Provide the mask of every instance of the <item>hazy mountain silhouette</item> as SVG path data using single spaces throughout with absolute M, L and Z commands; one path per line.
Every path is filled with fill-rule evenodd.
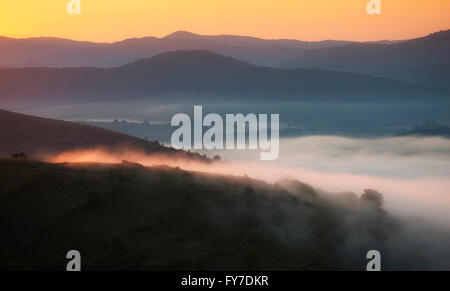
M 392 77 L 407 81 L 416 81 L 428 85 L 450 86 L 447 77 L 443 78 L 442 75 L 447 76 L 450 74 L 450 30 L 433 33 L 424 37 L 409 40 L 402 42 L 390 44 L 381 44 L 355 43 L 337 47 L 329 48 L 312 49 L 301 53 L 297 56 L 288 59 L 281 63 L 281 67 L 292 68 L 318 68 L 381 75 Z
M 384 72 L 383 75 L 388 77 L 397 78 L 410 83 L 427 85 L 446 88 L 450 88 L 450 63 L 437 63 L 439 64 L 434 64 L 423 66 L 405 69 L 397 70 L 392 70 L 388 72 Z
M 448 97 L 447 90 L 419 87 L 391 79 L 370 77 L 359 74 L 312 69 L 281 69 L 255 66 L 248 63 L 205 51 L 179 51 L 166 53 L 150 58 L 139 60 L 129 64 L 111 69 L 97 68 L 40 68 L 0 69 L 0 101 L 4 103 L 56 102 L 63 103 L 118 99 L 141 98 L 158 98 L 162 96 L 167 101 L 206 101 L 210 102 L 227 100 L 244 101 L 266 101 L 270 102 L 312 100 L 320 101 L 325 100 L 411 100 L 415 98 L 425 100 L 435 97 Z
M 230 46 L 262 47 L 275 46 L 294 48 L 318 48 L 353 43 L 350 41 L 327 40 L 321 41 L 305 41 L 290 39 L 264 39 L 246 36 L 226 35 L 202 35 L 196 34 L 186 31 L 178 31 L 163 37 L 167 39 L 201 40 L 214 41 L 218 44 Z
M 23 152 L 30 156 L 48 153 L 54 153 L 76 149 L 85 149 L 99 147 L 103 147 L 112 151 L 124 149 L 125 148 L 139 150 L 149 154 L 154 153 L 160 153 L 187 158 L 203 159 L 197 155 L 165 147 L 156 142 L 150 142 L 124 134 L 92 126 L 63 121 L 31 116 L 3 110 L 0 109 L 0 151 L 0 157 L 9 156 L 14 153 Z
M 415 126 L 409 130 L 404 131 L 397 134 L 397 136 L 437 136 L 450 138 L 450 127 L 443 125 L 439 124 L 436 120 L 432 119 L 433 120 L 426 121 L 425 123 L 418 125 Z
M 112 67 L 122 65 L 141 58 L 150 57 L 163 52 L 179 50 L 207 50 L 261 65 L 275 65 L 287 58 L 294 56 L 309 48 L 320 48 L 346 44 L 351 42 L 329 40 L 312 42 L 282 39 L 278 40 L 268 40 L 251 37 L 226 35 L 212 36 L 204 36 L 186 32 L 180 31 L 161 38 L 151 37 L 133 38 L 111 43 L 100 43 L 76 41 L 49 37 L 17 39 L 0 37 L 0 66 L 15 67 L 41 66 L 48 67 L 88 66 L 103 67 Z

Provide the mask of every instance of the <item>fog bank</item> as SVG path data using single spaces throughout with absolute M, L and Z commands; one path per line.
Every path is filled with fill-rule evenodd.
M 219 154 L 227 161 L 210 164 L 171 158 L 167 156 L 155 155 L 150 156 L 130 149 L 119 153 L 112 153 L 100 148 L 88 150 L 75 151 L 54 155 L 46 155 L 45 160 L 52 162 L 86 162 L 119 163 L 125 160 L 142 164 L 146 166 L 166 165 L 192 171 L 199 171 L 225 175 L 248 176 L 274 183 L 283 178 L 292 178 L 311 185 L 326 192 L 336 193 L 349 191 L 359 195 L 367 188 L 376 189 L 384 195 L 386 203 L 385 208 L 395 215 L 428 219 L 450 227 L 450 181 L 448 177 L 450 170 L 450 140 L 439 138 L 423 138 L 409 137 L 378 139 L 357 139 L 327 136 L 281 139 L 280 158 L 274 161 L 259 161 L 259 151 L 234 150 L 230 151 L 205 152 L 209 155 Z

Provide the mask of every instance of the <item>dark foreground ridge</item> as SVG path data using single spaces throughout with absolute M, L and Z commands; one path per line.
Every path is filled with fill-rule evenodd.
M 383 269 L 448 269 L 450 238 L 429 226 L 425 227 L 427 240 L 423 240 L 422 229 L 417 222 L 413 224 L 393 218 L 382 209 L 382 200 L 376 192 L 370 190 L 359 198 L 354 194 L 342 194 L 332 198 L 307 185 L 294 181 L 282 181 L 274 185 L 244 177 L 230 177 L 188 172 L 166 167 L 144 167 L 138 164 L 127 163 L 112 165 L 90 164 L 49 164 L 20 158 L 0 160 L 0 246 L 0 269 L 65 270 L 67 250 L 81 251 L 83 270 L 349 270 L 364 270 L 367 264 L 366 253 L 372 249 L 380 250 L 383 258 Z

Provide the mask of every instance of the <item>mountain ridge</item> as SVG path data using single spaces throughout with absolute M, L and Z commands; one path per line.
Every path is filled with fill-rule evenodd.
M 207 159 L 195 154 L 190 153 L 163 146 L 157 141 L 152 142 L 121 133 L 93 126 L 65 121 L 39 117 L 18 113 L 0 109 L 0 135 L 2 138 L 0 141 L 0 157 L 8 157 L 13 154 L 23 152 L 27 155 L 33 157 L 39 157 L 48 153 L 54 154 L 74 150 L 104 148 L 109 151 L 114 152 L 119 152 L 125 150 L 134 150 L 149 154 L 153 154 L 170 155 L 171 157 L 189 159 L 201 161 L 207 161 Z
M 317 68 L 359 73 L 380 76 L 394 77 L 400 80 L 409 82 L 414 79 L 419 80 L 417 84 L 426 85 L 436 85 L 447 88 L 450 88 L 448 81 L 431 82 L 423 79 L 420 70 L 414 74 L 409 70 L 420 67 L 434 66 L 437 64 L 450 63 L 450 30 L 443 30 L 426 36 L 391 44 L 355 43 L 331 48 L 309 49 L 299 53 L 297 56 L 288 58 L 279 64 L 279 67 L 288 68 Z M 439 73 L 431 74 L 429 79 L 440 79 Z M 450 71 L 446 71 L 447 75 Z
M 129 98 L 153 98 L 157 96 L 172 96 L 174 101 L 191 101 L 199 100 L 218 101 L 225 97 L 229 100 L 266 101 L 273 102 L 277 101 L 328 100 L 401 100 L 406 97 L 410 100 L 418 98 L 448 97 L 448 90 L 420 87 L 388 78 L 372 77 L 359 74 L 317 69 L 282 69 L 257 66 L 228 57 L 205 51 L 179 51 L 163 53 L 153 57 L 133 62 L 127 65 L 108 69 L 88 67 L 72 68 L 42 68 L 0 69 L 0 103 L 14 99 L 14 103 L 38 101 L 82 102 Z M 182 98 L 187 95 L 193 96 L 188 100 Z
M 119 66 L 144 57 L 150 57 L 162 52 L 180 50 L 204 49 L 250 62 L 257 65 L 276 65 L 287 57 L 294 56 L 305 49 L 342 45 L 352 41 L 329 40 L 317 41 L 305 41 L 293 39 L 265 39 L 248 36 L 226 35 L 201 35 L 185 31 L 177 31 L 163 37 L 150 36 L 131 38 L 109 43 L 82 41 L 51 37 L 11 38 L 0 36 L 0 48 L 3 52 L 0 56 L 0 66 L 13 67 L 28 67 L 33 66 L 56 67 L 86 66 L 107 67 Z

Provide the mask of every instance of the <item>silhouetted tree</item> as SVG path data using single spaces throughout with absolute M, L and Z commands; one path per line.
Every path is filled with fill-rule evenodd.
M 366 189 L 365 191 L 364 189 L 364 194 L 361 195 L 360 199 L 363 201 L 368 202 L 377 207 L 378 208 L 382 208 L 382 207 L 384 204 L 384 199 L 383 195 L 376 190 L 372 189 Z
M 16 153 L 12 154 L 13 159 L 14 158 L 19 158 L 26 159 L 29 157 L 23 152 L 19 152 L 21 153 Z

